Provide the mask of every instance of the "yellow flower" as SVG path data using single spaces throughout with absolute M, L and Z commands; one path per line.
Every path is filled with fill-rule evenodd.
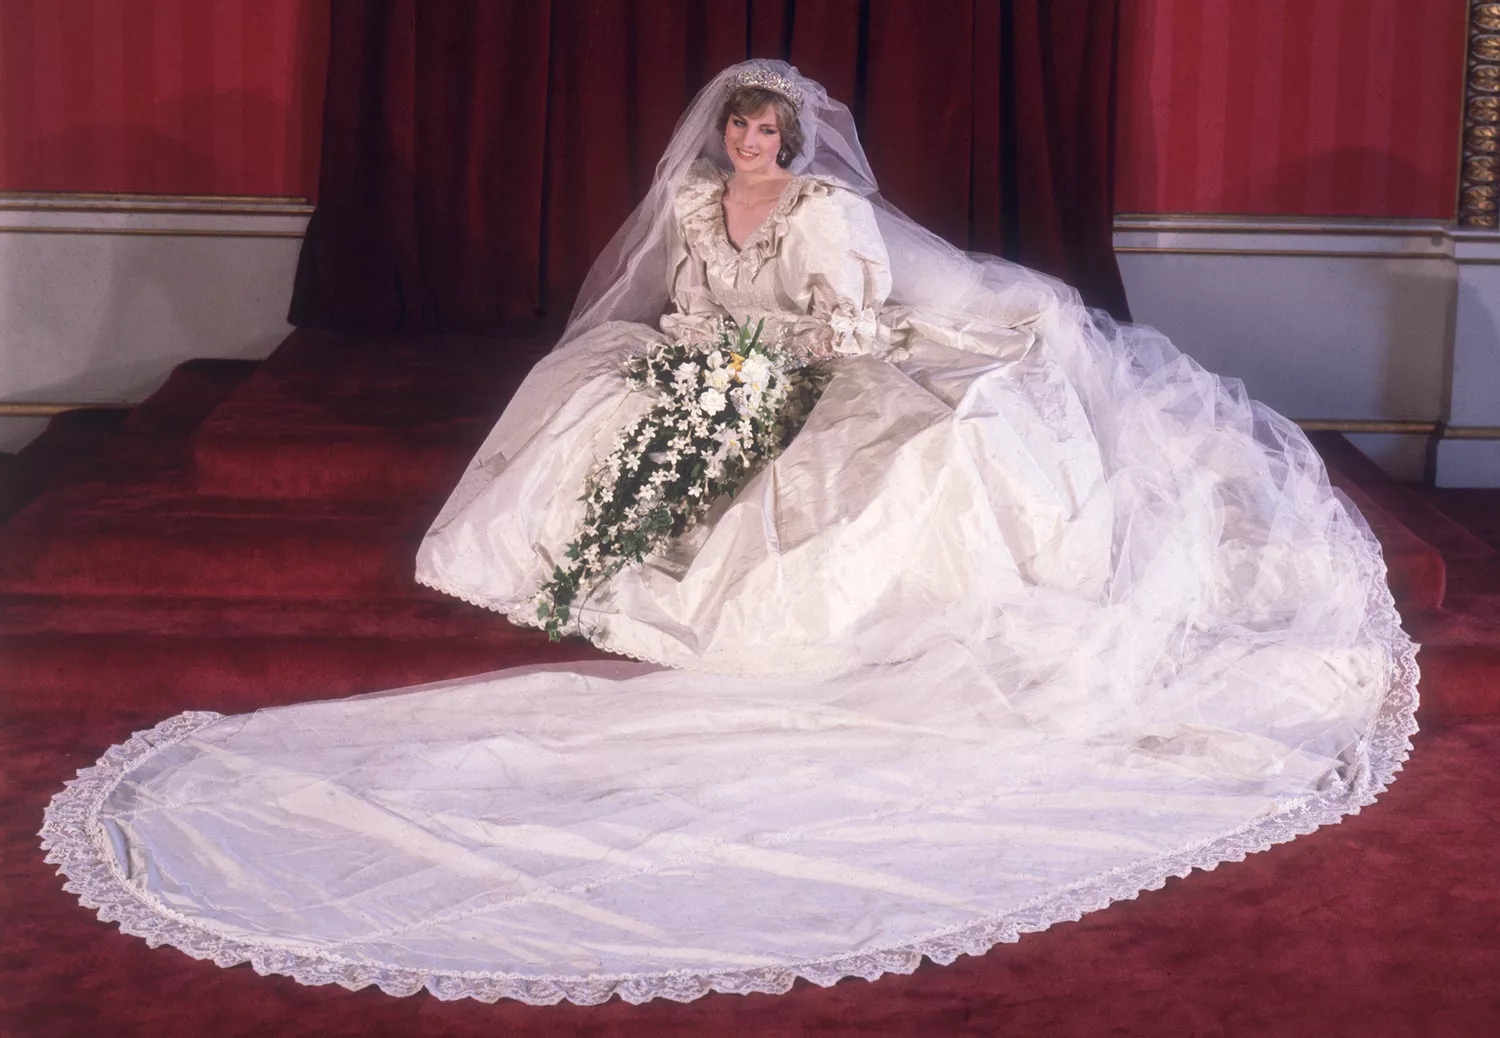
M 731 358 L 730 369 L 737 374 L 746 358 L 740 354 L 731 352 Z

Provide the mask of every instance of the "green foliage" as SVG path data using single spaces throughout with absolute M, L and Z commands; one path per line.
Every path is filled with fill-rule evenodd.
M 589 474 L 584 490 L 585 515 L 563 558 L 537 593 L 537 618 L 554 641 L 573 626 L 576 609 L 590 592 L 629 565 L 639 563 L 694 525 L 722 495 L 732 495 L 779 453 L 799 429 L 827 381 L 827 372 L 813 366 L 794 368 L 782 347 L 762 342 L 763 321 L 754 326 L 726 323 L 717 341 L 664 343 L 625 364 L 630 388 L 657 396 L 656 404 L 618 435 L 613 451 Z

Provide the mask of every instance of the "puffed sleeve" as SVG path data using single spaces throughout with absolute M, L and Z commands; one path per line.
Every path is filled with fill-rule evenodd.
M 779 248 L 780 280 L 784 290 L 791 295 L 796 306 L 812 320 L 800 322 L 796 346 L 813 356 L 883 353 L 878 318 L 882 306 L 892 287 L 889 259 L 870 203 L 858 194 L 834 183 L 811 181 L 791 213 Z

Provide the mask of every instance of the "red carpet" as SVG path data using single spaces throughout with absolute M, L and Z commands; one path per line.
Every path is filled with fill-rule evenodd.
M 107 435 L 129 416 L 130 410 L 123 408 L 101 408 L 65 412 L 53 418 L 41 435 L 27 445 L 20 455 L 0 455 L 0 522 L 8 519 L 39 493 L 51 479 L 66 471 L 79 459 L 88 456 Z
M 1493 492 L 1481 489 L 1443 489 L 1430 492 L 1433 505 L 1500 552 L 1500 510 Z
M 0 991 L 0 1033 L 19 1035 L 249 1035 L 582 1033 L 1257 1034 L 1494 1034 L 1500 1027 L 1500 892 L 1490 878 L 1500 846 L 1500 522 L 1500 492 L 1434 493 L 1395 485 L 1338 437 L 1318 437 L 1336 483 L 1359 504 L 1384 544 L 1408 626 L 1423 644 L 1423 731 L 1410 767 L 1380 803 L 1341 825 L 1004 948 L 947 967 L 823 990 L 803 985 L 782 998 L 716 996 L 688 1005 L 530 1008 L 306 988 L 242 968 L 223 970 L 118 934 L 62 892 L 34 837 L 45 802 L 68 776 L 130 733 L 186 708 L 224 711 L 394 687 L 525 663 L 597 655 L 584 643 L 549 644 L 540 634 L 419 588 L 410 580 L 415 545 L 466 461 L 548 338 L 540 328 L 511 336 L 384 339 L 299 331 L 264 365 L 207 361 L 184 366 L 152 400 L 123 419 L 65 420 L 0 472 L 0 492 L 17 513 L 0 528 L 0 689 L 4 696 L 3 758 L 4 986 Z

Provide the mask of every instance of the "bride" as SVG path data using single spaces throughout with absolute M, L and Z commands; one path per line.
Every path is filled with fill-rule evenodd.
M 420 582 L 534 624 L 537 596 L 584 516 L 584 482 L 652 397 L 627 388 L 624 363 L 660 340 L 712 337 L 725 318 L 750 323 L 831 374 L 820 399 L 787 449 L 664 551 L 610 577 L 575 610 L 576 629 L 629 661 L 534 667 L 425 687 L 228 716 L 189 712 L 115 748 L 53 800 L 42 836 L 83 903 L 153 943 L 314 983 L 532 1002 L 691 999 L 711 991 L 785 991 L 799 975 L 821 984 L 955 959 L 1307 832 L 1372 802 L 1406 757 L 1416 701 L 1414 647 L 1399 627 L 1377 545 L 1296 428 L 1145 329 L 1116 326 L 1058 282 L 991 257 L 965 255 L 911 222 L 880 197 L 846 109 L 789 65 L 761 60 L 724 70 L 683 115 L 646 198 L 593 267 L 560 345 L 532 371 L 432 526 L 417 558 Z

